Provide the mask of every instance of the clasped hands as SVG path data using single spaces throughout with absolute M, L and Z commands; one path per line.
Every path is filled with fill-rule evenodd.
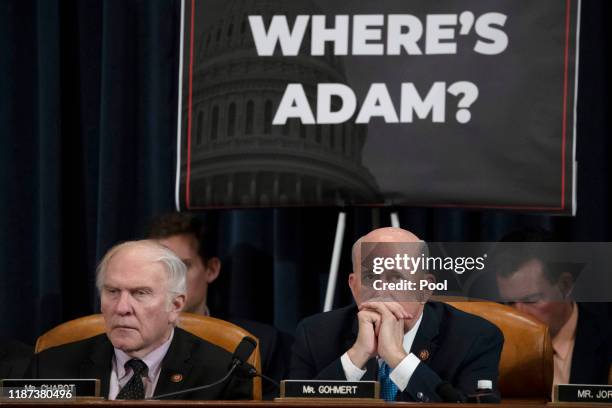
M 403 347 L 404 329 L 404 320 L 415 318 L 404 310 L 398 302 L 377 302 L 373 301 L 362 303 L 359 307 L 358 318 L 359 328 L 357 340 L 347 352 L 349 358 L 356 367 L 363 368 L 368 360 L 378 355 L 393 369 L 408 355 Z

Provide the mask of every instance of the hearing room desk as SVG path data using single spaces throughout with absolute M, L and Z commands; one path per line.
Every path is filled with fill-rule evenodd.
M 0 406 L 8 408 L 24 408 L 33 405 L 57 408 L 109 408 L 113 407 L 124 408 L 141 408 L 148 407 L 167 408 L 182 407 L 215 408 L 313 408 L 317 407 L 328 408 L 344 408 L 356 406 L 360 408 L 379 407 L 387 404 L 383 401 L 324 401 L 318 400 L 296 401 L 182 401 L 178 400 L 156 401 L 115 401 L 93 400 L 78 400 L 74 401 L 40 402 L 36 403 L 28 402 L 0 402 Z M 400 402 L 388 403 L 394 407 L 414 405 L 424 408 L 436 408 L 467 407 L 476 408 L 482 406 L 513 408 L 533 408 L 542 407 L 549 408 L 574 406 L 600 408 L 603 404 L 575 404 L 551 403 L 517 400 L 510 400 L 497 404 L 463 404 L 441 403 L 412 403 Z

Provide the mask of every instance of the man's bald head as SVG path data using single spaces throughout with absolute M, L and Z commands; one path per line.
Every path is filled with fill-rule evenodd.
M 411 232 L 400 228 L 392 227 L 384 227 L 372 231 L 358 239 L 354 244 L 352 248 L 352 255 L 353 273 L 359 273 L 361 265 L 361 244 L 365 242 L 370 242 L 374 243 L 379 242 L 388 242 L 399 243 L 404 242 L 408 243 L 423 242 L 420 238 Z
M 364 261 L 362 255 L 362 246 L 368 253 L 363 255 L 368 258 L 382 256 L 391 256 L 398 251 L 415 252 L 412 256 L 419 256 L 424 246 L 424 242 L 417 236 L 411 232 L 400 228 L 388 227 L 376 229 L 370 232 L 356 241 L 352 249 L 353 272 L 349 276 L 348 283 L 355 301 L 358 306 L 363 302 L 378 299 L 375 301 L 391 301 L 399 304 L 410 318 L 404 319 L 404 331 L 410 330 L 421 315 L 425 303 L 431 295 L 426 291 L 420 291 L 415 296 L 399 297 L 392 293 L 381 293 L 371 284 L 373 276 L 370 272 L 363 278 L 365 282 L 362 286 L 361 265 Z M 408 279 L 413 279 L 417 276 L 422 279 L 436 281 L 429 275 L 424 275 L 420 271 L 418 275 L 408 275 Z M 417 245 L 400 245 L 402 244 L 419 244 Z M 382 242 L 384 245 L 375 245 Z M 375 244 L 373 245 L 361 245 L 363 244 Z

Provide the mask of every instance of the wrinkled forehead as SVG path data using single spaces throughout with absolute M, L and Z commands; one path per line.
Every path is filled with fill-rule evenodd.
M 104 284 L 111 283 L 122 283 L 126 285 L 136 285 L 165 284 L 167 280 L 167 275 L 163 264 L 159 259 L 161 254 L 154 248 L 142 246 L 124 248 L 119 251 L 110 258 L 103 278 Z

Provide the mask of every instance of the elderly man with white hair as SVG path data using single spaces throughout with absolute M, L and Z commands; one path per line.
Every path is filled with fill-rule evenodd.
M 224 377 L 233 358 L 230 353 L 177 327 L 179 316 L 184 307 L 186 298 L 186 266 L 171 250 L 151 240 L 125 242 L 110 249 L 99 264 L 96 280 L 101 300 L 101 310 L 104 317 L 106 333 L 81 341 L 49 349 L 36 355 L 29 369 L 29 377 L 50 379 L 55 378 L 98 378 L 101 382 L 101 393 L 111 399 L 142 399 L 212 383 Z M 180 399 L 252 399 L 252 380 L 233 377 L 214 387 L 177 396 Z

